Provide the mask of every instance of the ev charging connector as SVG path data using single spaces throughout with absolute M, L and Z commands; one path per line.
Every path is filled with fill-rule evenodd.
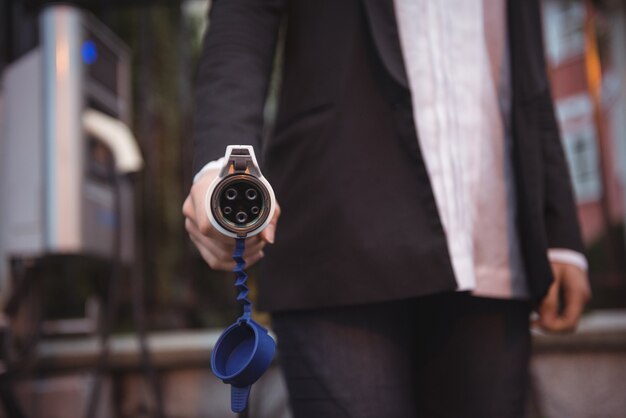
M 236 239 L 236 247 L 233 255 L 236 265 L 234 269 L 237 300 L 242 307 L 243 312 L 236 322 L 227 328 L 218 339 L 211 356 L 211 366 L 214 374 L 224 382 L 231 385 L 231 408 L 234 413 L 243 412 L 247 407 L 251 387 L 269 367 L 275 354 L 276 344 L 266 329 L 251 319 L 251 302 L 248 298 L 247 275 L 244 270 L 245 262 L 243 257 L 246 238 L 258 234 L 269 225 L 276 207 L 275 195 L 268 181 L 262 176 L 252 146 L 232 145 L 227 147 L 223 165 L 220 172 L 207 191 L 205 199 L 206 213 L 212 225 L 223 234 Z

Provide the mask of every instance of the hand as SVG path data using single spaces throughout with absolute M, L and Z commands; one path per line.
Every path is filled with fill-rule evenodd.
M 554 281 L 538 309 L 539 318 L 532 324 L 547 332 L 554 333 L 569 333 L 575 331 L 576 329 L 584 307 L 591 297 L 591 292 L 586 272 L 575 266 L 562 263 L 553 262 L 551 265 L 554 277 Z M 559 309 L 560 296 L 562 298 L 563 308 Z
M 212 226 L 205 211 L 205 195 L 214 178 L 218 175 L 219 169 L 207 171 L 192 187 L 183 205 L 182 211 L 185 218 L 185 228 L 203 258 L 212 269 L 217 270 L 231 271 L 236 266 L 232 257 L 235 247 L 235 240 L 222 234 Z M 247 266 L 252 266 L 264 256 L 263 249 L 267 243 L 274 243 L 277 222 L 280 215 L 280 208 L 277 204 L 273 217 L 269 224 L 260 234 L 246 239 L 246 246 L 244 254 L 244 259 Z

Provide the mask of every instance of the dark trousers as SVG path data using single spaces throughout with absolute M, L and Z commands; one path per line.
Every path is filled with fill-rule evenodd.
M 279 357 L 287 383 L 294 418 L 421 418 L 442 417 L 511 418 L 524 416 L 528 381 L 528 367 L 530 351 L 529 317 L 530 307 L 526 302 L 478 298 L 462 293 L 448 293 L 406 300 L 365 305 L 273 314 L 273 327 L 278 337 Z

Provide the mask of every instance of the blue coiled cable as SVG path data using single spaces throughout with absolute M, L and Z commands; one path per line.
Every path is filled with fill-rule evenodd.
M 244 270 L 246 263 L 243 256 L 245 249 L 245 238 L 237 238 L 234 252 L 232 257 L 236 264 L 233 270 L 236 277 L 235 282 L 235 286 L 238 292 L 236 299 L 242 307 L 243 313 L 240 320 L 247 320 L 251 318 L 251 302 L 248 298 L 249 290 L 247 283 L 248 276 Z
M 266 329 L 251 319 L 251 302 L 248 298 L 249 292 L 247 281 L 248 277 L 244 270 L 246 263 L 244 259 L 245 243 L 245 238 L 237 238 L 234 252 L 232 257 L 236 264 L 233 270 L 236 276 L 235 285 L 237 292 L 236 299 L 242 307 L 243 312 L 236 322 L 226 329 L 219 338 L 213 350 L 211 357 L 211 367 L 216 376 L 224 382 L 231 385 L 231 410 L 238 413 L 246 410 L 251 386 L 258 380 L 271 364 L 276 348 L 276 344 Z

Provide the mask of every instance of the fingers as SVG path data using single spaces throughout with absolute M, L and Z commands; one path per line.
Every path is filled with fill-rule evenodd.
M 581 270 L 573 266 L 565 266 L 565 277 L 563 281 L 563 287 L 564 307 L 563 312 L 558 322 L 559 327 L 561 332 L 573 332 L 576 328 L 585 306 L 590 297 L 590 292 L 585 273 Z
M 182 208 L 182 212 L 183 216 L 187 218 L 191 218 L 195 216 L 194 207 L 192 200 L 191 194 L 189 194 L 185 200 Z
M 280 216 L 281 212 L 280 206 L 276 202 L 276 207 L 272 218 L 270 222 L 266 228 L 259 234 L 263 240 L 271 244 L 275 243 L 275 237 L 278 220 Z
M 548 293 L 542 302 L 538 310 L 539 319 L 533 323 L 545 331 L 555 333 L 562 333 L 573 332 L 577 326 L 585 306 L 589 299 L 591 294 L 589 288 L 586 272 L 574 266 L 556 263 L 553 263 L 553 269 L 555 280 Z M 559 313 L 559 296 L 562 296 L 563 309 Z
M 235 246 L 235 241 L 231 238 L 225 243 L 203 235 L 195 225 L 187 218 L 185 225 L 190 237 L 198 249 L 201 255 L 213 270 L 231 270 L 236 266 L 232 256 Z M 247 265 L 252 266 L 264 256 L 263 249 L 267 243 L 258 237 L 252 237 L 246 240 L 246 247 L 243 255 Z
M 195 237 L 190 235 L 191 240 L 192 240 L 203 258 L 212 269 L 226 271 L 232 271 L 236 264 L 232 258 L 228 259 L 220 258 Z M 247 266 L 251 266 L 257 263 L 264 255 L 262 251 L 246 256 L 244 254 L 244 260 Z
M 559 282 L 555 279 L 548 292 L 546 296 L 539 307 L 538 314 L 539 312 L 539 318 L 538 324 L 543 327 L 552 327 L 558 317 L 559 295 Z
M 190 235 L 194 235 L 202 242 L 210 243 L 220 249 L 231 255 L 235 248 L 235 240 L 220 233 L 214 230 L 216 232 L 225 238 L 224 240 L 216 240 L 213 234 L 207 235 L 203 234 L 191 218 L 187 218 L 185 221 L 185 228 Z M 246 253 L 255 249 L 262 249 L 267 244 L 260 236 L 254 236 L 246 239 L 245 248 Z

